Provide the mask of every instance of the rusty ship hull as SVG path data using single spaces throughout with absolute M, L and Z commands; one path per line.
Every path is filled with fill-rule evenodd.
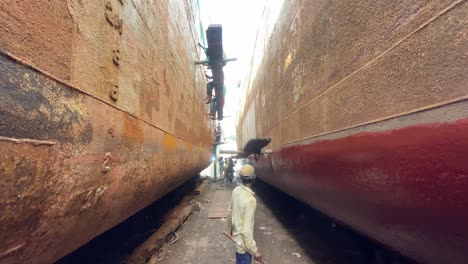
M 108 1 L 55 0 L 51 1 L 1 1 L 0 7 L 0 263 L 52 263 L 164 195 L 195 175 L 210 163 L 213 132 L 203 104 L 205 80 L 200 68 L 196 68 L 193 61 L 203 58 L 196 46 L 204 36 L 200 32 L 200 20 L 196 1 L 158 1 L 114 0 Z
M 468 1 L 290 1 L 286 0 L 276 18 L 266 6 L 263 19 L 271 22 L 259 29 L 251 73 L 244 88 L 249 93 L 238 117 L 238 145 L 242 146 L 252 137 L 272 137 L 271 154 L 260 156 L 254 164 L 261 179 L 375 240 L 421 263 L 465 263 L 468 256 L 468 161 L 468 57 Z

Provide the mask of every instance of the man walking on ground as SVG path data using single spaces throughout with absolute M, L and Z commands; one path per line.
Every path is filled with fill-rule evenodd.
M 241 167 L 240 172 L 240 176 L 242 184 L 234 189 L 228 211 L 228 216 L 227 221 L 232 235 L 238 243 L 249 250 L 254 253 L 254 259 L 260 262 L 262 259 L 262 255 L 258 250 L 256 243 L 253 237 L 254 217 L 256 206 L 256 201 L 255 194 L 252 189 L 252 184 L 255 178 L 255 175 L 253 166 L 246 164 Z M 236 264 L 251 264 L 251 259 L 253 257 L 240 246 L 236 245 Z

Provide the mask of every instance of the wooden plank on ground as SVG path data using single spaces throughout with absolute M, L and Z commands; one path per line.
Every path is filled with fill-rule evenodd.
M 222 218 L 227 217 L 227 210 L 229 206 L 232 191 L 230 190 L 217 190 L 214 195 L 209 209 L 208 215 L 208 219 Z

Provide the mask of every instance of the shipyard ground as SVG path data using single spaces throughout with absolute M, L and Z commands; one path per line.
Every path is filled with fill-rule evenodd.
M 255 237 L 258 245 L 263 253 L 268 264 L 309 263 L 326 264 L 369 264 L 394 263 L 405 264 L 410 262 L 340 224 L 266 184 L 259 181 L 255 186 L 258 202 L 255 226 Z M 179 238 L 177 242 L 171 245 L 165 245 L 161 252 L 162 260 L 156 263 L 168 264 L 199 263 L 213 264 L 218 263 L 235 263 L 233 244 L 221 234 L 226 228 L 226 223 L 224 219 L 207 219 L 209 207 L 216 190 L 234 188 L 223 186 L 219 183 L 211 182 L 204 192 L 197 199 L 200 205 L 200 211 L 194 211 L 177 233 Z M 159 219 L 163 213 L 176 204 L 182 196 L 193 190 L 194 182 L 189 182 L 174 192 L 170 193 L 164 198 L 113 229 L 107 232 L 58 262 L 62 264 L 83 263 L 123 263 L 126 256 L 153 231 L 160 225 Z

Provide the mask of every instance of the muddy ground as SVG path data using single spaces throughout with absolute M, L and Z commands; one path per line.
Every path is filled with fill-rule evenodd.
M 381 246 L 349 229 L 281 192 L 258 180 L 255 185 L 258 203 L 255 226 L 255 238 L 260 249 L 263 253 L 268 264 L 304 264 L 308 263 L 327 264 L 368 264 L 395 263 L 406 264 L 411 262 L 385 249 Z M 165 245 L 161 252 L 164 257 L 158 264 L 235 263 L 234 245 L 221 234 L 227 227 L 225 219 L 207 219 L 208 210 L 212 197 L 217 189 L 234 188 L 234 186 L 225 187 L 218 183 L 211 183 L 203 194 L 196 198 L 201 206 L 201 211 L 194 211 L 182 227 L 177 233 L 179 238 L 177 242 L 171 245 Z M 58 262 L 60 264 L 91 263 L 123 263 L 126 256 L 154 230 L 161 224 L 160 220 L 163 214 L 177 203 L 185 195 L 190 193 L 196 183 L 195 179 L 183 186 L 113 229 L 107 232 Z

